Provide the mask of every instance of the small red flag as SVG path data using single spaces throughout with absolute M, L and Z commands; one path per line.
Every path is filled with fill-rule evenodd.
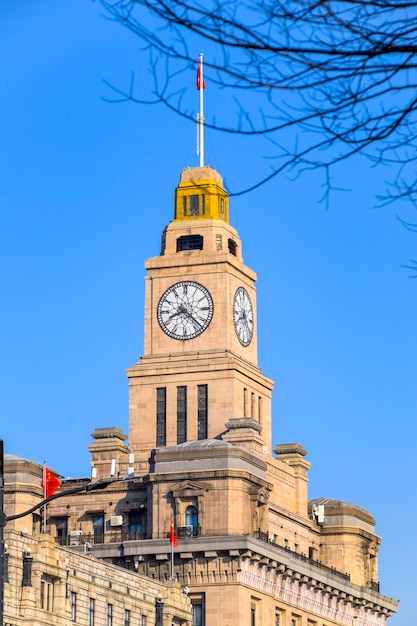
M 59 479 L 52 473 L 50 469 L 46 467 L 42 479 L 42 486 L 45 492 L 45 497 L 48 498 L 53 495 L 53 493 L 57 490 L 61 483 Z
M 205 80 L 201 81 L 201 68 L 199 63 L 197 70 L 196 84 L 197 90 L 205 89 L 206 87 Z M 201 84 L 202 81 L 202 86 Z
M 170 544 L 174 547 L 178 547 L 177 541 L 177 537 L 175 534 L 174 522 L 171 519 L 170 528 Z

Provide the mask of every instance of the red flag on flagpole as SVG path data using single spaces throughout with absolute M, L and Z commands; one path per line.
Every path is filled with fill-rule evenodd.
M 53 493 L 57 490 L 61 483 L 59 479 L 53 474 L 49 468 L 45 467 L 44 475 L 42 479 L 42 488 L 44 488 L 45 493 L 45 497 L 48 498 L 53 495 Z
M 177 537 L 175 534 L 174 522 L 171 519 L 170 528 L 170 544 L 174 547 L 178 547 L 177 541 Z
M 206 85 L 204 79 L 201 81 L 201 68 L 199 63 L 197 70 L 196 85 L 198 91 L 199 91 L 206 88 Z

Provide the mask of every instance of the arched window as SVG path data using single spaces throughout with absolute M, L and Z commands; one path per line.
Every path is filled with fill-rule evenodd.
M 198 528 L 199 530 L 198 521 L 198 512 L 197 507 L 191 505 L 186 508 L 185 515 L 185 524 L 188 526 L 192 526 L 193 528 L 193 535 L 198 535 Z

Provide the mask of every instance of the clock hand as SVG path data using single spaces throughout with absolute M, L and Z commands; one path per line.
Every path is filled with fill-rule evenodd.
M 202 327 L 202 326 L 191 314 L 186 311 L 185 310 L 185 315 L 189 318 L 194 326 L 194 328 L 198 329 Z
M 167 322 L 171 320 L 175 317 L 177 317 L 180 313 L 180 309 L 178 309 L 178 310 L 171 314 L 166 321 L 167 321 Z

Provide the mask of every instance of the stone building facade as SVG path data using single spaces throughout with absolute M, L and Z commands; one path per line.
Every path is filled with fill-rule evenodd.
M 42 531 L 42 516 L 38 511 L 20 518 L 8 520 L 5 532 L 5 560 L 3 580 L 4 602 L 4 626 L 11 626 L 67 626 L 78 624 L 93 626 L 161 626 L 191 626 L 192 621 L 190 601 L 178 581 L 161 582 L 138 573 L 138 564 L 133 563 L 131 568 L 117 566 L 96 558 L 86 542 L 73 546 L 62 546 L 56 537 Z M 42 500 L 41 478 L 42 467 L 30 461 L 5 455 L 5 510 L 9 518 L 29 510 Z
M 272 445 L 272 381 L 263 374 L 257 360 L 256 273 L 243 263 L 241 239 L 229 222 L 229 202 L 220 174 L 208 167 L 184 169 L 175 193 L 174 218 L 163 231 L 160 255 L 146 261 L 144 355 L 127 371 L 130 394 L 129 437 L 117 427 L 95 429 L 90 445 L 92 477 L 64 481 L 60 489 L 64 496 L 49 502 L 46 531 L 58 542 L 76 551 L 88 544 L 95 559 L 138 572 L 149 580 L 179 584 L 191 601 L 193 626 L 384 626 L 398 603 L 380 592 L 377 562 L 380 541 L 372 514 L 354 505 L 333 499 L 308 500 L 308 462 L 305 449 L 299 443 Z M 172 549 L 169 539 L 170 522 L 174 522 L 179 546 Z

